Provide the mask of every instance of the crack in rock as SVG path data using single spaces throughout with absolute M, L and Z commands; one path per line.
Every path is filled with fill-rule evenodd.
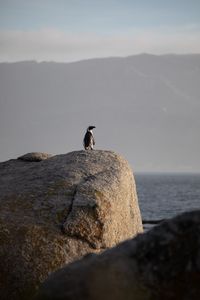
M 85 183 L 96 179 L 98 175 L 106 171 L 102 171 L 95 174 L 87 176 L 86 178 L 82 180 L 76 185 L 72 198 L 68 214 L 65 220 L 61 226 L 61 232 L 73 238 L 76 238 L 84 242 L 88 243 L 88 245 L 94 249 L 105 249 L 106 247 L 102 245 L 102 232 L 104 224 L 105 223 L 101 222 L 97 211 L 96 212 L 97 204 L 95 203 L 91 204 L 86 202 L 86 205 L 81 206 L 77 206 L 77 208 L 73 210 L 74 205 L 79 188 Z M 95 228 L 99 232 L 95 235 Z

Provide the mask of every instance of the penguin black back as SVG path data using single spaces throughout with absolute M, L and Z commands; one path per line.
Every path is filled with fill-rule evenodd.
M 85 150 L 93 150 L 93 148 L 95 144 L 95 142 L 92 130 L 97 127 L 93 126 L 89 126 L 87 129 L 86 133 L 84 137 L 83 143 Z

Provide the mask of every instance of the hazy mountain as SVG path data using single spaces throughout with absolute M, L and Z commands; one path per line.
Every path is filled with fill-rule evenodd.
M 143 54 L 124 58 L 94 59 L 72 63 L 54 63 L 50 62 L 38 63 L 34 62 L 0 63 L 0 157 L 1 161 L 32 151 L 45 151 L 51 153 L 62 153 L 82 148 L 82 139 L 87 125 L 95 125 L 96 148 L 114 150 L 122 154 L 129 160 L 136 171 L 200 171 L 200 140 L 199 136 L 200 122 L 200 54 L 194 55 L 170 55 L 158 56 Z

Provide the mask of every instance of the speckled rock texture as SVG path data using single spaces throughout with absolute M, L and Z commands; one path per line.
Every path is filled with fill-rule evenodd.
M 52 155 L 47 153 L 39 152 L 30 152 L 32 153 L 28 153 L 17 158 L 20 160 L 27 161 L 35 162 L 33 161 L 37 162 L 47 159 L 51 157 L 52 157 Z
M 94 150 L 96 151 L 79 151 L 53 157 L 38 161 L 19 159 L 0 163 L 0 263 L 0 296 L 2 300 L 9 300 L 27 299 L 33 295 L 39 284 L 45 280 L 50 273 L 79 258 L 91 252 L 98 252 L 115 245 L 121 241 L 131 237 L 142 231 L 142 224 L 132 172 L 128 164 L 121 156 L 109 151 Z
M 139 235 L 134 239 L 124 242 L 119 245 L 100 254 L 93 254 L 73 263 L 51 275 L 42 285 L 35 300 L 133 300 L 195 300 L 200 299 L 200 211 L 195 212 L 186 213 L 163 223 L 144 234 Z

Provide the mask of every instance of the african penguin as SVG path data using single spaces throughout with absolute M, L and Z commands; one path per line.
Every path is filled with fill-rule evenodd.
M 95 144 L 95 142 L 92 130 L 97 127 L 93 126 L 89 126 L 87 129 L 86 133 L 84 137 L 83 143 L 85 150 L 93 150 L 93 148 Z

